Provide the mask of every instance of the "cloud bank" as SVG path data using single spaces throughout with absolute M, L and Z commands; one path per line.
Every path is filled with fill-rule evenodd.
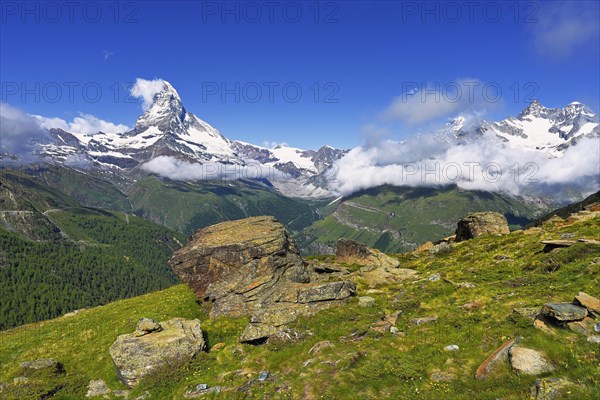
M 242 165 L 218 163 L 194 163 L 177 159 L 178 158 L 167 156 L 159 156 L 143 164 L 141 168 L 149 172 L 174 180 L 186 181 L 203 180 L 227 180 L 250 179 L 258 179 L 262 178 L 271 179 L 276 179 L 286 177 L 283 173 L 273 168 L 254 162 L 247 165 Z
M 36 119 L 21 110 L 6 103 L 0 103 L 0 153 L 7 153 L 20 156 L 21 160 L 26 162 L 34 159 L 37 148 L 39 144 L 49 142 L 48 132 L 39 125 Z
M 81 113 L 79 116 L 74 118 L 73 121 L 69 122 L 60 118 L 48 118 L 40 116 L 33 116 L 38 122 L 40 126 L 46 129 L 58 128 L 73 133 L 77 133 L 87 135 L 92 135 L 99 132 L 110 133 L 120 133 L 130 131 L 131 128 L 123 124 L 115 124 L 111 122 L 103 120 L 90 114 Z
M 133 87 L 131 88 L 130 95 L 135 98 L 139 98 L 143 100 L 142 107 L 144 111 L 149 109 L 153 102 L 153 99 L 156 94 L 163 90 L 165 83 L 165 81 L 161 79 L 148 80 L 140 78 L 137 78 L 135 83 Z
M 600 189 L 599 175 L 600 167 L 600 138 L 588 138 L 569 148 L 562 157 L 549 159 L 543 152 L 507 146 L 496 137 L 483 136 L 480 140 L 468 143 L 451 143 L 432 134 L 414 136 L 404 142 L 384 141 L 375 146 L 354 148 L 336 164 L 337 172 L 329 184 L 338 195 L 348 195 L 360 190 L 384 185 L 407 186 L 435 186 L 454 185 L 467 190 L 478 190 L 504 192 L 513 195 L 524 195 L 536 193 L 551 193 L 558 185 L 588 192 Z

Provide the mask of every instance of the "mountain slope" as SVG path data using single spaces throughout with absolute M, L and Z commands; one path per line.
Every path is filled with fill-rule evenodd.
M 338 238 L 345 237 L 359 240 L 385 252 L 400 252 L 410 250 L 423 242 L 438 240 L 453 233 L 458 219 L 472 212 L 481 211 L 497 211 L 506 215 L 510 223 L 516 226 L 522 226 L 544 210 L 544 206 L 507 196 L 486 192 L 461 190 L 452 187 L 438 188 L 417 188 L 385 186 L 360 192 L 332 204 L 330 214 L 313 224 L 302 233 L 299 240 L 302 248 L 311 253 L 331 252 Z
M 167 287 L 177 282 L 176 276 L 166 266 L 166 261 L 185 239 L 182 235 L 173 232 L 163 227 L 134 216 L 91 208 L 82 207 L 63 193 L 19 172 L 9 171 L 0 171 L 0 291 L 2 295 L 0 306 L 0 329 L 48 318 L 79 308 L 101 304 L 118 299 L 137 295 Z
M 551 253 L 544 253 L 540 241 L 568 235 L 575 237 L 599 237 L 600 221 L 598 215 L 568 224 L 552 223 L 528 232 L 515 232 L 501 237 L 489 236 L 463 242 L 439 254 L 408 254 L 397 257 L 403 268 L 411 268 L 419 272 L 414 278 L 399 282 L 380 282 L 372 287 L 366 278 L 357 280 L 358 296 L 372 296 L 374 304 L 363 308 L 355 298 L 346 304 L 297 321 L 290 327 L 301 334 L 298 339 L 257 346 L 239 344 L 238 339 L 248 321 L 244 318 L 211 318 L 202 311 L 193 292 L 185 285 L 178 285 L 165 290 L 83 311 L 75 315 L 29 325 L 0 333 L 0 382 L 6 382 L 2 394 L 8 400 L 40 397 L 52 390 L 57 398 L 84 399 L 89 381 L 103 379 L 112 390 L 126 389 L 118 379 L 107 350 L 119 335 L 134 332 L 138 318 L 147 317 L 162 321 L 177 317 L 200 320 L 210 351 L 202 353 L 186 365 L 156 373 L 130 392 L 129 398 L 145 395 L 154 399 L 181 399 L 186 391 L 202 384 L 222 389 L 206 398 L 226 399 L 303 398 L 355 399 L 482 400 L 529 398 L 531 386 L 539 379 L 561 378 L 574 383 L 556 397 L 586 400 L 600 398 L 598 345 L 587 341 L 584 336 L 567 328 L 552 327 L 552 335 L 534 327 L 532 320 L 521 314 L 526 307 L 538 311 L 546 302 L 570 302 L 579 290 L 599 298 L 600 247 L 581 244 Z M 552 360 L 557 370 L 537 376 L 519 375 L 510 370 L 508 363 L 499 363 L 491 376 L 483 380 L 473 378 L 478 366 L 504 342 L 521 336 L 520 346 L 542 351 Z M 64 363 L 67 375 L 33 377 L 26 383 L 11 383 L 20 374 L 19 363 L 49 357 Z M 400 334 L 381 333 L 369 328 L 394 312 L 400 312 L 396 326 Z M 416 324 L 414 318 L 437 316 L 436 322 Z M 256 379 L 262 371 L 270 371 L 270 378 L 261 382 Z M 332 262 L 332 257 L 320 257 L 318 263 Z M 448 345 L 457 345 L 457 351 L 443 350 Z M 427 279 L 438 275 L 443 279 Z
M 313 205 L 316 201 L 289 198 L 275 192 L 264 183 L 253 181 L 237 181 L 185 182 L 149 177 L 136 182 L 129 191 L 128 197 L 136 214 L 145 218 L 189 235 L 201 228 L 223 221 L 261 215 L 273 215 L 294 232 L 299 231 L 318 218 Z

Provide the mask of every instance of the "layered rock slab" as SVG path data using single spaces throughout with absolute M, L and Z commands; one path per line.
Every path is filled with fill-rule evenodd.
M 355 285 L 351 281 L 311 282 L 312 267 L 303 261 L 294 242 L 283 225 L 273 217 L 264 216 L 220 223 L 197 231 L 185 246 L 175 252 L 169 264 L 175 273 L 190 286 L 212 317 L 223 315 L 236 317 L 251 316 L 251 322 L 239 340 L 249 342 L 266 338 L 284 329 L 286 325 L 301 315 L 308 315 L 320 309 L 334 305 L 355 294 Z

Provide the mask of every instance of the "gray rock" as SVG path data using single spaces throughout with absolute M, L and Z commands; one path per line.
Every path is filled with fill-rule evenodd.
M 460 349 L 458 345 L 453 344 L 451 345 L 445 346 L 444 349 L 446 351 L 458 351 Z
M 391 327 L 390 328 L 390 333 L 394 335 L 398 334 L 399 333 L 399 329 L 397 327 L 393 326 Z
M 18 385 L 25 384 L 29 382 L 29 378 L 22 376 L 18 376 L 13 379 L 13 383 L 14 385 Z
M 509 358 L 511 366 L 516 373 L 526 375 L 538 375 L 544 373 L 551 372 L 555 370 L 554 366 L 543 352 L 523 347 L 514 346 L 509 349 Z
M 96 397 L 100 396 L 109 395 L 111 391 L 104 380 L 93 380 L 89 382 L 86 397 Z
M 306 303 L 326 301 L 337 300 L 342 300 L 354 295 L 356 291 L 356 287 L 352 281 L 339 281 L 337 282 L 319 284 L 312 286 L 302 287 L 298 293 L 298 303 Z
M 51 358 L 47 358 L 45 359 L 39 359 L 20 363 L 20 366 L 23 371 L 23 374 L 27 376 L 38 373 L 48 373 L 55 374 L 60 373 L 65 371 L 61 363 Z
M 453 373 L 442 371 L 435 371 L 430 374 L 430 380 L 433 382 L 450 382 L 456 379 L 456 377 Z
M 542 307 L 541 312 L 542 315 L 553 318 L 559 321 L 565 322 L 572 321 L 581 320 L 587 316 L 588 312 L 586 308 L 582 307 L 569 303 L 547 303 Z
M 136 331 L 134 334 L 137 336 L 142 336 L 146 334 L 158 331 L 162 329 L 161 325 L 156 321 L 152 319 L 143 317 L 138 322 L 136 327 Z
M 553 400 L 565 398 L 566 394 L 564 392 L 568 390 L 574 384 L 561 378 L 544 378 L 535 381 L 531 387 L 530 392 L 530 400 Z
M 375 299 L 371 297 L 367 296 L 363 296 L 358 298 L 358 305 L 362 307 L 370 307 L 374 305 L 375 305 Z
M 599 332 L 600 334 L 600 323 L 596 323 L 594 326 L 594 328 L 595 332 Z
M 160 323 L 163 329 L 138 337 L 133 334 L 120 335 L 110 348 L 109 351 L 115 365 L 119 379 L 129 387 L 135 386 L 141 378 L 150 373 L 165 367 L 185 363 L 205 348 L 205 343 L 199 320 L 188 320 L 177 318 Z
M 211 316 L 251 317 L 251 321 L 240 337 L 241 342 L 260 344 L 266 342 L 268 338 L 285 330 L 287 325 L 301 316 L 308 316 L 321 309 L 335 305 L 355 294 L 356 288 L 352 281 L 324 282 L 319 280 L 313 267 L 302 259 L 295 243 L 286 228 L 273 217 L 263 216 L 225 222 L 202 229 L 195 233 L 187 244 L 175 252 L 169 263 L 174 272 L 194 291 Z
M 409 324 L 415 326 L 417 326 L 436 322 L 438 318 L 437 316 L 429 316 L 427 317 L 420 317 L 409 320 Z
M 513 309 L 513 314 L 522 316 L 529 319 L 533 321 L 537 318 L 540 313 L 540 308 L 538 307 L 526 307 L 524 308 L 517 308 Z
M 128 398 L 130 394 L 130 391 L 128 390 L 114 390 L 112 393 L 113 395 L 117 397 L 121 397 Z
M 265 381 L 269 379 L 271 375 L 269 371 L 264 371 L 260 373 L 257 379 L 259 381 Z
M 485 235 L 498 234 L 506 234 L 510 233 L 507 220 L 504 215 L 496 212 L 477 212 L 469 215 L 458 221 L 456 232 L 456 241 L 458 242 L 471 239 Z
M 600 344 L 600 335 L 592 335 L 587 337 L 587 340 L 589 343 Z
M 366 266 L 389 268 L 395 268 L 399 266 L 399 261 L 385 254 L 378 250 L 371 248 L 364 243 L 346 238 L 342 238 L 338 240 L 336 248 L 336 261 L 351 264 L 356 264 Z
M 184 394 L 184 398 L 189 399 L 198 398 L 208 394 L 215 394 L 221 392 L 221 387 L 217 386 L 210 388 L 208 384 L 202 383 L 204 384 L 197 384 L 193 389 L 187 390 Z
M 441 278 L 440 274 L 439 273 L 435 273 L 431 275 L 427 278 L 428 281 L 435 282 L 439 281 Z

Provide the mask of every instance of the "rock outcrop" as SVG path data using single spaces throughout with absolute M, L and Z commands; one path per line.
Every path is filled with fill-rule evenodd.
M 457 225 L 456 234 L 456 242 L 472 239 L 484 235 L 506 234 L 510 233 L 507 220 L 504 215 L 496 212 L 478 212 L 469 215 L 459 220 Z
M 174 272 L 191 287 L 212 316 L 251 316 L 251 321 L 239 340 L 245 342 L 252 342 L 267 338 L 282 330 L 300 315 L 308 315 L 320 309 L 334 305 L 355 294 L 355 285 L 350 281 L 314 281 L 310 276 L 316 274 L 313 268 L 303 261 L 294 242 L 283 225 L 274 218 L 263 216 L 222 223 L 197 231 L 185 246 L 176 251 L 169 263 Z
M 374 266 L 386 268 L 390 267 L 394 268 L 399 266 L 399 261 L 386 255 L 380 251 L 372 248 L 361 242 L 344 238 L 338 240 L 336 248 L 336 261 L 351 264 L 356 264 L 366 266 Z
M 186 320 L 179 317 L 168 321 L 159 323 L 160 328 L 139 337 L 134 333 L 119 336 L 111 346 L 109 351 L 115 365 L 119 379 L 129 387 L 134 387 L 145 376 L 167 366 L 181 364 L 191 359 L 205 348 L 205 343 L 199 320 Z

